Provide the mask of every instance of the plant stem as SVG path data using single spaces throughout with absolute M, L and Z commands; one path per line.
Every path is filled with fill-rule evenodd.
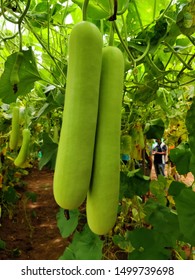
M 112 21 L 116 20 L 117 14 L 118 4 L 118 0 L 113 0 L 113 13 L 109 18 L 109 19 L 107 20 Z
M 179 55 L 172 47 L 173 46 L 171 46 L 166 42 L 165 41 L 161 43 L 166 46 L 170 49 L 170 50 L 180 61 L 188 70 L 193 70 L 192 67 L 187 64 Z
M 131 1 L 133 2 L 136 12 L 140 26 L 141 30 L 144 31 L 144 30 L 141 18 L 140 19 L 140 15 L 136 4 L 135 0 Z
M 129 2 L 126 2 L 126 3 L 123 9 L 117 12 L 117 15 L 121 15 L 125 13 L 125 12 L 128 8 Z
M 156 0 L 154 0 L 154 4 L 153 13 L 153 22 L 155 20 L 156 8 Z
M 109 42 L 109 46 L 113 46 L 114 40 L 114 27 L 113 22 L 110 26 L 110 31 Z
M 123 46 L 123 47 L 127 53 L 132 62 L 134 67 L 136 67 L 135 60 L 133 57 L 133 56 L 129 50 L 127 45 L 125 43 L 122 37 L 121 36 L 120 31 L 119 33 L 118 27 L 115 21 L 113 21 L 113 25 L 120 40 L 120 41 Z
M 89 2 L 89 0 L 84 0 L 83 8 L 82 9 L 82 13 L 83 21 L 86 21 L 87 19 L 87 10 Z

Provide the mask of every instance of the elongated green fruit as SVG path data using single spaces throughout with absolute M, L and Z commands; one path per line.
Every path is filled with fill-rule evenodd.
M 19 153 L 14 162 L 15 165 L 19 167 L 22 167 L 25 162 L 27 159 L 29 149 L 30 139 L 30 130 L 28 128 L 24 128 L 26 129 L 23 129 L 22 134 L 23 136 L 22 145 L 20 149 Z
M 9 146 L 11 150 L 17 149 L 16 148 L 18 144 L 19 136 L 19 108 L 20 107 L 16 106 L 14 108 L 13 106 L 12 117 L 12 125 L 11 123 L 12 128 L 9 141 Z
M 57 125 L 54 125 L 53 130 L 53 142 L 58 143 L 59 140 L 58 127 Z
M 65 209 L 74 209 L 80 206 L 85 199 L 89 188 L 92 167 L 94 147 L 98 108 L 100 75 L 101 71 L 102 53 L 102 36 L 98 28 L 90 22 L 82 21 L 73 27 L 69 40 L 69 56 L 64 110 L 56 163 L 54 175 L 54 197 L 58 205 Z
M 121 109 L 123 86 L 124 64 L 124 59 L 121 51 L 117 48 L 113 46 L 108 46 L 103 49 L 102 69 L 100 87 L 100 95 L 98 120 L 95 149 L 93 172 L 90 189 L 87 196 L 87 202 L 86 209 L 88 225 L 93 232 L 100 235 L 107 234 L 113 227 L 116 221 L 119 195 L 120 175 L 120 139 L 121 117 Z
M 11 85 L 16 85 L 20 82 L 19 75 L 19 71 L 22 61 L 23 57 L 23 53 L 22 52 L 18 52 L 17 54 L 16 52 L 16 58 L 14 63 L 13 66 L 10 76 L 10 81 Z

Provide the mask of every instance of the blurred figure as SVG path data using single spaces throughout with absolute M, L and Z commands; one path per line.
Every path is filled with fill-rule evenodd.
M 156 139 L 156 144 L 154 148 L 152 153 L 154 156 L 154 165 L 156 176 L 161 175 L 165 176 L 165 166 L 166 160 L 167 147 L 164 142 L 161 141 L 161 139 Z

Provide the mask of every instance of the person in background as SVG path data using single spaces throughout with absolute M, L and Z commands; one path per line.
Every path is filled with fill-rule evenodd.
M 156 176 L 161 175 L 165 176 L 165 166 L 166 160 L 167 147 L 164 142 L 161 141 L 161 139 L 156 139 L 156 145 L 153 149 L 152 155 L 153 153 L 154 157 L 154 165 Z

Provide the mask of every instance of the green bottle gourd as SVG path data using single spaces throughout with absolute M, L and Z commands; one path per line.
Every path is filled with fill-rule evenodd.
M 119 196 L 120 176 L 120 141 L 121 119 L 122 95 L 123 91 L 124 71 L 124 60 L 122 52 L 116 47 L 112 46 L 108 46 L 103 49 L 102 68 L 100 87 L 100 94 L 98 120 L 96 136 L 93 170 L 90 188 L 87 195 L 86 211 L 88 224 L 91 230 L 98 235 L 103 235 L 108 233 L 112 228 L 116 222 Z
M 11 150 L 15 150 L 17 148 L 19 137 L 19 133 L 20 129 L 19 124 L 19 108 L 18 106 L 14 106 L 13 108 L 12 115 L 12 121 L 11 125 L 12 129 L 11 130 L 9 142 L 9 146 Z
M 22 134 L 23 138 L 22 142 L 22 146 L 21 147 L 18 155 L 14 161 L 14 164 L 18 167 L 23 167 L 23 164 L 26 162 L 28 155 L 30 140 L 30 130 L 28 128 L 24 128 L 26 129 L 23 129 Z
M 89 188 L 92 167 L 94 147 L 98 108 L 100 75 L 101 71 L 102 53 L 102 48 L 103 42 L 101 33 L 97 27 L 92 23 L 83 20 L 74 26 L 70 35 L 68 48 L 69 52 L 67 78 L 63 119 L 60 135 L 54 175 L 54 181 L 53 185 L 54 197 L 58 205 L 63 208 L 68 210 L 78 208 L 85 199 Z

